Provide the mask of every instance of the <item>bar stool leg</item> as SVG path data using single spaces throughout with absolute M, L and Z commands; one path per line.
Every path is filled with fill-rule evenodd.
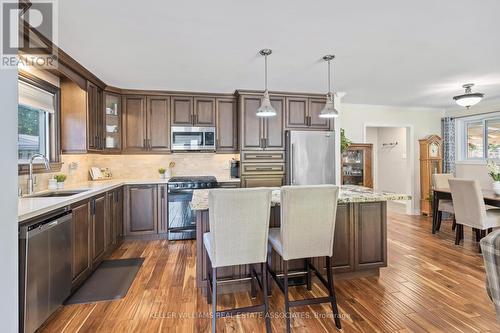
M 251 291 L 251 298 L 254 299 L 256 298 L 257 294 L 255 282 L 255 277 L 253 273 L 254 267 L 253 265 L 249 265 L 251 266 L 250 271 L 251 271 L 250 273 Z
M 310 290 L 312 289 L 311 280 L 312 282 L 312 273 L 310 267 L 310 258 L 307 258 L 305 261 L 305 269 L 307 273 L 306 277 L 307 289 Z
M 216 333 L 216 328 L 217 308 L 217 268 L 213 268 L 212 281 L 212 329 L 212 333 Z
M 289 305 L 288 284 L 288 264 L 287 260 L 283 260 L 283 266 L 284 284 L 283 282 L 284 288 L 284 292 L 285 310 L 286 330 L 287 333 L 291 333 L 291 325 L 290 320 L 291 322 Z
M 455 231 L 456 227 L 456 218 L 454 214 L 453 216 L 452 231 Z
M 265 317 L 266 331 L 267 333 L 271 333 L 271 325 L 269 311 L 268 287 L 268 280 L 267 263 L 261 263 L 261 272 L 262 276 L 261 276 L 263 287 L 263 295 L 265 311 Z
M 328 285 L 329 295 L 331 298 L 331 304 L 333 312 L 336 327 L 341 330 L 341 325 L 340 318 L 338 310 L 336 298 L 334 286 L 333 276 L 333 272 L 331 259 L 332 258 L 327 256 L 326 259 L 327 269 L 327 273 Z

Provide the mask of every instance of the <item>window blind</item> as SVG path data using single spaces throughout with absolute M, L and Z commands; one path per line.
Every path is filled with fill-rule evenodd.
M 40 109 L 47 112 L 51 113 L 55 113 L 54 95 L 44 90 L 38 88 L 25 82 L 19 81 L 19 89 L 18 93 L 19 97 L 18 103 L 28 107 Z

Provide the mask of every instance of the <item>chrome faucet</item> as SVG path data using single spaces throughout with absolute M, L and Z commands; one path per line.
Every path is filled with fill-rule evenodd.
M 43 159 L 46 170 L 51 170 L 50 164 L 47 158 L 42 154 L 35 154 L 31 156 L 29 163 L 29 167 L 28 188 L 28 195 L 30 195 L 33 193 L 34 189 L 33 168 L 33 161 L 38 158 L 39 158 Z

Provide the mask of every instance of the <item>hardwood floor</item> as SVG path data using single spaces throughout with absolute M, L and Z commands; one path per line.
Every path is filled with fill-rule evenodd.
M 443 221 L 440 232 L 432 236 L 430 219 L 391 213 L 388 220 L 388 268 L 382 268 L 380 278 L 366 278 L 337 282 L 336 287 L 339 309 L 342 316 L 342 332 L 500 332 L 493 306 L 486 293 L 484 286 L 485 277 L 482 257 L 477 251 L 477 243 L 473 242 L 471 230 L 466 230 L 465 243 L 455 247 L 450 221 Z M 148 242 L 142 241 L 126 242 L 113 254 L 113 258 L 146 257 L 145 261 L 126 297 L 122 300 L 81 305 L 66 306 L 60 309 L 43 328 L 41 332 L 210 332 L 210 309 L 205 299 L 195 287 L 195 241 L 170 242 L 159 240 Z M 331 308 L 327 304 L 293 309 L 292 332 L 332 332 L 336 330 L 331 314 Z M 256 315 L 250 317 L 218 319 L 218 330 L 228 332 L 264 332 L 264 320 Z M 273 332 L 284 332 L 283 305 L 283 296 L 274 284 L 271 304 Z M 262 302 L 260 296 L 253 302 L 247 293 L 219 297 L 219 310 L 224 306 L 245 306 Z M 318 280 L 314 280 L 313 290 L 309 292 L 303 287 L 292 287 L 291 299 L 303 298 L 309 294 L 326 295 Z

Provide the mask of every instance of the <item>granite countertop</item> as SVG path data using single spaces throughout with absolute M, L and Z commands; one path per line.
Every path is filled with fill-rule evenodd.
M 371 202 L 386 201 L 407 200 L 411 200 L 411 196 L 406 194 L 401 194 L 389 192 L 375 191 L 372 189 L 360 186 L 349 185 L 345 185 L 340 187 L 338 203 L 348 203 Z M 193 196 L 190 206 L 194 210 L 204 210 L 208 209 L 208 190 L 195 190 Z M 279 205 L 280 201 L 280 192 L 279 188 L 272 188 L 272 195 L 271 204 L 272 206 Z
M 21 197 L 18 201 L 18 222 L 21 223 L 29 219 L 42 215 L 82 200 L 92 197 L 119 187 L 124 185 L 147 184 L 166 184 L 169 179 L 156 179 L 119 180 L 118 179 L 98 181 L 91 181 L 70 185 L 59 191 L 78 190 L 85 190 L 84 192 L 65 197 Z M 44 193 L 49 191 L 41 191 L 34 194 Z

